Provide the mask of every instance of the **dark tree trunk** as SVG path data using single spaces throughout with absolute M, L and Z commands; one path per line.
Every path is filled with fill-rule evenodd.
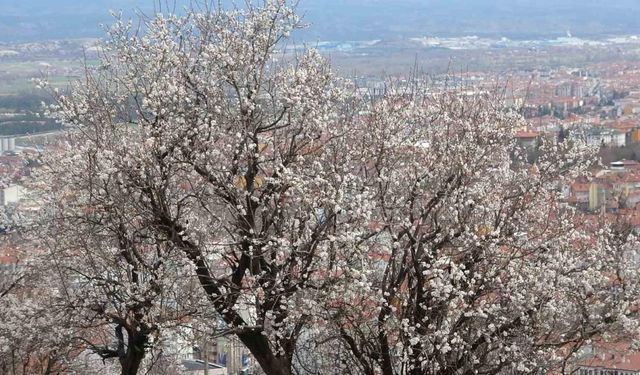
M 252 332 L 239 334 L 238 336 L 242 343 L 247 347 L 266 375 L 291 375 L 292 353 L 286 353 L 285 356 L 278 356 L 273 353 L 265 336 L 260 333 Z
M 129 346 L 125 357 L 120 358 L 121 368 L 121 375 L 137 375 L 139 369 L 142 361 L 145 355 L 144 342 L 145 341 L 138 339 L 134 340 L 129 340 Z
M 137 375 L 138 371 L 146 353 L 146 345 L 149 337 L 143 333 L 137 332 L 133 329 L 127 329 L 127 336 L 126 340 L 127 344 L 125 349 L 123 332 L 122 331 L 123 327 L 119 326 L 115 331 L 119 341 L 119 345 L 118 352 L 120 353 L 119 358 L 121 369 L 121 375 Z

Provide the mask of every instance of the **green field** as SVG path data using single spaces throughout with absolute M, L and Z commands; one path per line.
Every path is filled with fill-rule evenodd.
M 0 95 L 12 95 L 24 93 L 29 93 L 37 90 L 36 86 L 32 79 L 40 76 L 34 75 L 30 77 L 19 77 L 8 80 L 0 80 Z M 48 78 L 49 82 L 53 87 L 64 88 L 74 79 L 74 77 L 60 76 L 50 76 Z
M 35 134 L 55 131 L 60 129 L 60 125 L 49 119 L 42 118 L 42 102 L 49 102 L 50 96 L 47 91 L 38 89 L 32 78 L 46 78 L 52 87 L 63 88 L 79 76 L 83 69 L 82 63 L 77 60 L 67 59 L 46 58 L 46 62 L 38 60 L 14 61 L 0 60 L 0 114 L 7 114 L 0 117 L 0 135 L 4 136 L 9 135 Z
M 47 78 L 52 86 L 60 88 L 66 87 L 68 84 L 79 76 L 83 70 L 84 63 L 77 58 L 68 60 L 60 59 L 52 59 L 28 61 L 0 61 L 0 95 L 9 95 L 21 93 L 29 93 L 36 89 L 32 78 Z M 89 61 L 88 64 L 95 64 L 95 61 Z

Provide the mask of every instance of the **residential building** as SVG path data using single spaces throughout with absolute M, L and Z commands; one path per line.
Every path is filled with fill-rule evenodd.
M 635 375 L 640 374 L 640 352 L 633 350 L 629 343 L 599 343 L 588 348 L 587 357 L 577 363 L 574 373 L 578 375 Z

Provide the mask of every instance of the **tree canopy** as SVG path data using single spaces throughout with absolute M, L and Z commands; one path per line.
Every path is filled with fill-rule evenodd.
M 330 63 L 312 48 L 294 53 L 286 47 L 287 37 L 301 25 L 295 10 L 282 0 L 270 0 L 240 10 L 198 9 L 181 16 L 157 14 L 140 25 L 121 19 L 112 26 L 99 63 L 67 93 L 53 92 L 57 102 L 49 111 L 68 127 L 68 139 L 45 159 L 40 178 L 48 183 L 43 186 L 44 268 L 58 286 L 55 306 L 80 337 L 84 347 L 105 359 L 118 358 L 122 374 L 136 374 L 172 330 L 196 322 L 218 328 L 221 335 L 236 335 L 266 375 L 331 372 L 361 374 L 489 374 L 565 370 L 566 362 L 590 340 L 611 335 L 637 335 L 638 270 L 634 232 L 622 223 L 605 223 L 581 216 L 562 201 L 558 188 L 571 178 L 589 173 L 595 150 L 577 142 L 540 141 L 535 165 L 527 162 L 527 152 L 512 136 L 526 121 L 488 93 L 457 90 L 436 91 L 419 83 L 408 86 L 390 84 L 382 98 L 372 98 L 332 71 Z

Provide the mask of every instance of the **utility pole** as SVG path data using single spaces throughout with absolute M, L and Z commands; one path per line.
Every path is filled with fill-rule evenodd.
M 235 337 L 231 336 L 228 343 L 228 359 L 227 357 L 228 371 L 229 369 L 228 375 L 234 375 L 237 373 L 236 368 L 236 364 L 235 341 Z
M 228 356 L 227 363 L 228 375 L 235 375 L 239 374 L 242 369 L 241 356 L 241 345 L 238 339 L 232 336 L 229 339 L 227 346 L 227 350 Z
M 209 357 L 208 348 L 208 338 L 206 334 L 204 335 L 203 350 L 204 372 L 204 375 L 209 375 L 209 368 L 208 355 Z

